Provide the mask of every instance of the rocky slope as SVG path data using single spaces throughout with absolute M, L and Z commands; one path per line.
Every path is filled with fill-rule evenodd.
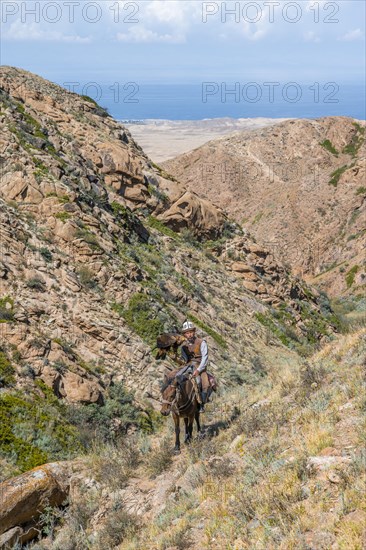
M 42 550 L 118 548 L 122 550 L 213 549 L 231 548 L 241 550 L 257 547 L 271 549 L 312 548 L 318 550 L 362 549 L 366 541 L 366 511 L 364 505 L 365 468 L 362 420 L 364 397 L 359 389 L 364 370 L 366 331 L 362 329 L 325 346 L 302 365 L 295 353 L 263 346 L 268 372 L 254 384 L 235 389 L 207 407 L 203 438 L 197 439 L 176 458 L 170 453 L 174 435 L 169 423 L 155 435 L 143 439 L 131 438 L 119 447 L 110 446 L 92 453 L 80 460 L 45 465 L 2 484 L 3 505 L 0 511 L 0 520 L 7 530 L 0 540 L 0 544 L 33 537 L 32 502 L 37 504 L 41 540 L 31 548 Z M 39 518 L 40 511 L 47 500 L 53 505 Z M 59 508 L 67 496 L 69 506 Z
M 75 457 L 95 446 L 100 448 L 140 428 L 139 434 L 153 431 L 159 423 L 156 412 L 160 380 L 170 362 L 156 361 L 152 350 L 157 335 L 181 325 L 186 318 L 192 319 L 209 341 L 212 370 L 218 374 L 223 388 L 258 381 L 267 373 L 266 356 L 270 347 L 300 362 L 296 350 L 305 356 L 320 344 L 333 338 L 340 325 L 326 298 L 290 272 L 270 251 L 256 244 L 251 236 L 229 221 L 223 211 L 192 192 L 151 163 L 125 129 L 90 99 L 80 97 L 23 70 L 3 67 L 0 84 L 1 165 L 0 208 L 1 255 L 0 262 L 0 471 L 2 480 L 46 462 Z
M 365 283 L 365 266 L 363 252 L 366 240 L 365 225 L 365 123 L 344 117 L 329 117 L 316 120 L 287 121 L 272 127 L 239 134 L 212 141 L 193 151 L 163 164 L 166 169 L 189 187 L 224 209 L 264 244 L 290 265 L 294 272 L 334 295 L 354 293 L 361 294 Z

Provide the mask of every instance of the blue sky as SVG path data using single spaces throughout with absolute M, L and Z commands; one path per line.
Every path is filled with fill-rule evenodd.
M 248 2 L 205 2 L 193 0 L 100 1 L 76 0 L 37 1 L 23 0 L 1 0 L 1 63 L 21 67 L 59 83 L 70 81 L 95 81 L 102 84 L 133 81 L 140 83 L 197 83 L 205 80 L 214 81 L 239 82 L 294 81 L 306 84 L 315 82 L 364 83 L 365 59 L 365 3 L 360 0 L 350 0 L 333 2 L 326 0 L 298 0 L 294 2 L 284 0 Z M 236 8 L 236 14 L 230 15 L 224 11 Z

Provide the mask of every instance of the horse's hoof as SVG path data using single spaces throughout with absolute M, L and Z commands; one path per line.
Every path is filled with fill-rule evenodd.
M 175 455 L 179 455 L 181 453 L 180 448 L 174 448 L 173 453 Z
M 192 439 L 191 441 L 191 438 L 186 438 L 188 439 L 185 439 L 184 443 L 187 445 L 191 443 Z

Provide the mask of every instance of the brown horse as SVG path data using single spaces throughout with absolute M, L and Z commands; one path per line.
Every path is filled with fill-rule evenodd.
M 194 420 L 196 420 L 198 434 L 201 430 L 199 416 L 199 404 L 197 400 L 195 390 L 191 380 L 185 376 L 174 377 L 165 375 L 164 383 L 161 391 L 162 395 L 162 405 L 161 414 L 167 416 L 172 412 L 175 428 L 175 445 L 174 452 L 178 454 L 180 451 L 180 418 L 184 418 L 185 426 L 185 443 L 189 443 L 192 439 L 193 425 Z

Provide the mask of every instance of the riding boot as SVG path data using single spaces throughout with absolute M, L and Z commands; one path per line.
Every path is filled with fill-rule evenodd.
M 205 412 L 205 410 L 204 406 L 207 401 L 207 392 L 203 391 L 202 390 L 201 396 L 202 404 L 201 402 L 200 408 L 200 412 Z

